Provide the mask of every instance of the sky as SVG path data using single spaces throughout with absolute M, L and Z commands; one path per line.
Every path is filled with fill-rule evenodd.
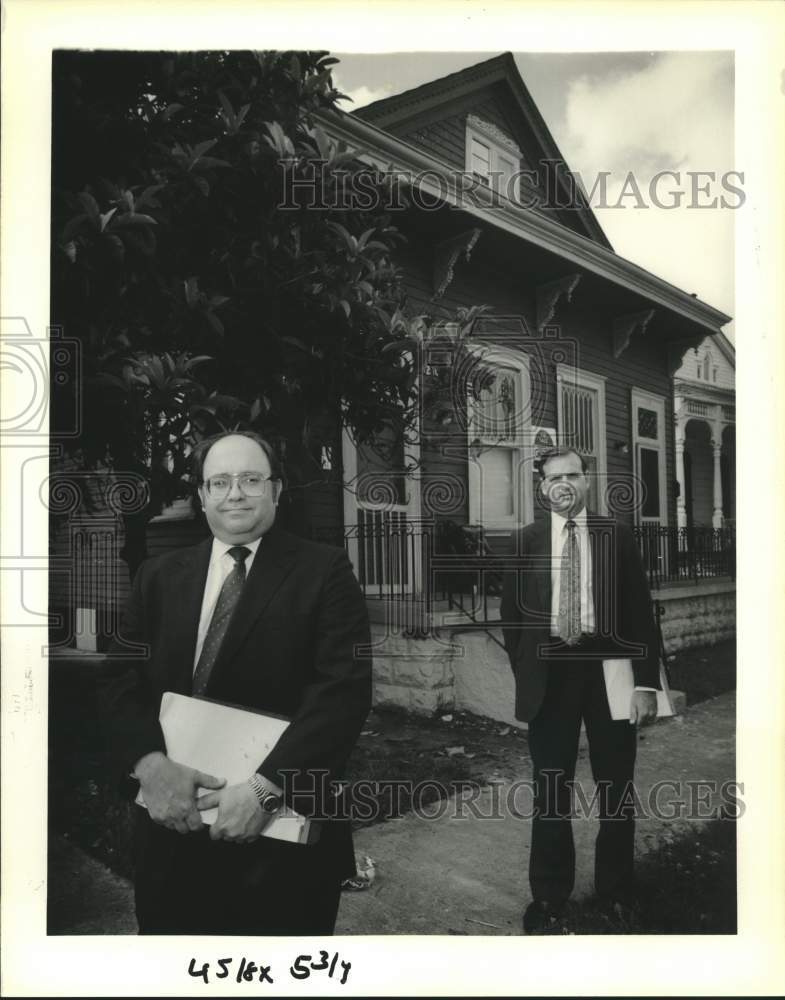
M 723 51 L 666 51 L 658 52 L 566 53 L 514 53 L 518 69 L 570 168 L 579 172 L 590 188 L 601 172 L 609 172 L 605 209 L 592 200 L 594 212 L 617 253 L 732 316 L 734 311 L 734 211 L 730 208 L 695 207 L 723 197 L 734 206 L 741 198 L 722 187 L 720 179 L 734 169 L 734 53 Z M 500 54 L 495 52 L 340 54 L 333 75 L 338 89 L 354 100 L 343 105 L 348 111 Z M 662 208 L 652 201 L 649 187 L 653 176 L 664 169 L 679 172 L 679 180 L 667 176 L 659 182 L 659 200 L 669 206 L 676 189 L 683 191 L 679 207 Z M 716 180 L 690 178 L 698 172 L 712 172 Z M 631 171 L 642 197 L 638 198 L 627 179 Z M 693 185 L 709 184 L 708 192 L 693 192 Z M 734 340 L 733 323 L 724 330 Z

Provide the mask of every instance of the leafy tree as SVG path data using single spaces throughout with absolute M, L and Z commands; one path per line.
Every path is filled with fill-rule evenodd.
M 411 427 L 416 395 L 416 361 L 423 318 L 407 316 L 394 254 L 400 236 L 383 210 L 387 179 L 363 173 L 369 207 L 362 211 L 344 196 L 362 170 L 355 154 L 332 142 L 315 122 L 314 113 L 334 108 L 339 97 L 330 77 L 335 60 L 320 52 L 210 52 L 192 53 L 120 52 L 57 52 L 53 86 L 52 322 L 81 341 L 86 378 L 80 387 L 85 429 L 78 444 L 88 466 L 105 459 L 118 470 L 139 472 L 150 481 L 152 501 L 136 523 L 128 523 L 131 568 L 143 557 L 143 524 L 166 503 L 185 494 L 186 455 L 195 439 L 219 429 L 242 425 L 258 429 L 278 445 L 291 480 L 302 483 L 315 474 L 323 447 L 335 445 L 339 413 L 359 441 L 372 441 L 385 425 Z M 59 408 L 72 403 L 55 387 L 52 433 L 57 433 Z

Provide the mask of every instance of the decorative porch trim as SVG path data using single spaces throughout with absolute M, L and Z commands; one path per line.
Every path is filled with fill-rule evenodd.
M 559 300 L 564 296 L 569 304 L 573 293 L 581 278 L 580 273 L 574 273 L 559 278 L 553 281 L 537 286 L 536 292 L 537 306 L 537 327 L 539 331 L 552 320 Z
M 628 346 L 633 333 L 638 332 L 644 334 L 655 313 L 654 308 L 640 312 L 616 318 L 613 323 L 613 353 L 615 358 L 619 358 Z
M 465 262 L 469 262 L 471 253 L 481 234 L 481 230 L 477 228 L 472 228 L 438 244 L 435 248 L 435 257 L 433 273 L 433 299 L 441 298 L 454 277 L 454 270 L 459 257 L 463 255 Z

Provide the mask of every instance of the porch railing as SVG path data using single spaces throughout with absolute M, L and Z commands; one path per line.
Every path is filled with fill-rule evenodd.
M 735 527 L 731 524 L 719 529 L 704 527 L 682 528 L 643 525 L 633 529 L 643 560 L 651 588 L 655 590 L 668 583 L 691 582 L 696 583 L 701 580 L 724 577 L 735 579 Z
M 371 510 L 360 509 L 357 524 L 347 526 L 344 532 L 344 544 L 353 563 L 358 580 L 367 600 L 377 602 L 383 619 L 395 632 L 406 636 L 423 637 L 429 633 L 432 602 L 432 589 L 422 582 L 430 579 L 431 529 L 411 520 L 403 511 Z
M 408 520 L 405 514 L 392 511 L 361 511 L 358 523 L 345 528 L 344 541 L 366 598 L 385 610 L 386 620 L 395 624 L 395 631 L 408 636 L 429 635 L 435 611 L 458 612 L 470 626 L 487 627 L 498 620 L 503 575 L 500 566 L 510 561 L 489 549 L 481 529 L 455 526 L 454 537 L 446 539 L 439 525 Z M 714 578 L 735 578 L 735 529 L 731 524 L 721 529 L 701 528 L 676 528 L 649 525 L 633 528 L 652 590 L 656 591 L 667 583 L 693 583 Z

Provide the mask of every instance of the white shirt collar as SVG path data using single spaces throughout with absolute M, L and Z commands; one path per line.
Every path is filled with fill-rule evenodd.
M 211 558 L 217 560 L 224 556 L 227 552 L 237 544 L 241 544 L 250 550 L 251 554 L 255 555 L 263 535 L 251 542 L 239 543 L 225 543 L 214 536 L 213 539 L 212 553 Z
M 552 520 L 552 525 L 559 531 L 566 529 L 566 524 L 569 519 L 561 515 L 554 511 L 551 512 Z M 587 528 L 587 512 L 585 507 L 572 518 L 571 518 L 579 528 Z

